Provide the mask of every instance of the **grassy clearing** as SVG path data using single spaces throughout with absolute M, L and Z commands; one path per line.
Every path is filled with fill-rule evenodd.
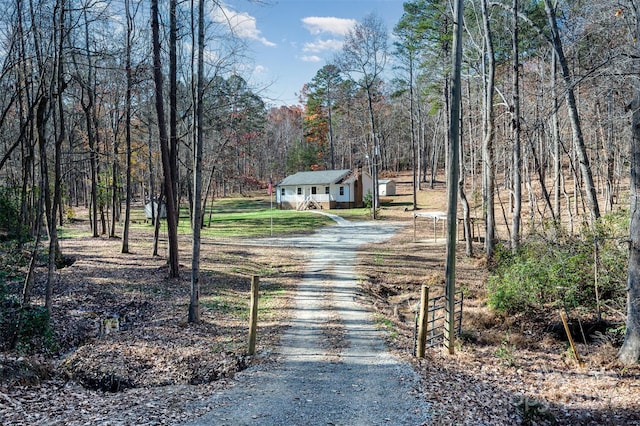
M 72 224 L 71 226 L 66 226 L 58 228 L 58 232 L 57 235 L 58 239 L 68 239 L 84 237 L 91 236 L 91 232 L 88 230 L 80 229 L 76 227 Z
M 326 216 L 290 210 L 271 209 L 269 200 L 262 198 L 225 198 L 217 201 L 208 207 L 204 215 L 202 233 L 203 237 L 252 237 L 310 232 L 319 227 L 329 225 L 334 222 Z M 153 223 L 145 218 L 144 209 L 138 207 L 131 210 L 131 228 L 153 233 Z M 90 231 L 85 228 L 79 228 L 72 223 L 59 229 L 59 238 L 73 238 L 90 236 Z M 188 208 L 181 208 L 178 233 L 182 235 L 187 235 L 191 233 L 191 228 Z M 340 210 L 338 214 L 346 213 L 351 219 L 358 220 L 366 218 L 366 209 L 355 209 L 351 210 Z M 162 220 L 161 225 L 161 231 L 166 233 L 166 221 Z M 121 232 L 122 224 L 118 224 L 118 233 Z
M 246 291 L 241 291 L 237 289 L 219 288 L 214 291 L 211 295 L 201 297 L 201 305 L 203 308 L 211 311 L 217 315 L 221 315 L 227 319 L 233 319 L 243 321 L 248 321 L 250 308 L 248 296 Z M 282 302 L 278 299 L 286 294 L 286 289 L 282 285 L 275 283 L 261 283 L 258 307 L 258 316 L 260 322 L 270 321 L 277 317 L 279 309 L 282 309 Z
M 245 320 L 248 318 L 248 308 L 244 302 L 242 292 L 235 291 L 228 289 L 219 289 L 215 294 L 201 298 L 201 305 L 204 309 L 208 309 L 229 318 Z
M 202 232 L 204 236 L 245 237 L 271 235 L 280 235 L 290 233 L 309 232 L 316 228 L 333 223 L 331 219 L 324 216 L 289 210 L 257 210 L 255 211 L 215 212 L 205 218 Z M 181 223 L 179 233 L 190 233 L 188 222 Z
M 329 213 L 335 214 L 348 220 L 354 221 L 365 220 L 371 220 L 371 210 L 367 208 L 354 208 L 352 209 L 344 209 L 330 210 Z

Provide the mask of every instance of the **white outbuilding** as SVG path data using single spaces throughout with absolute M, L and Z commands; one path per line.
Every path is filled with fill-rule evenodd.
M 379 192 L 379 196 L 392 196 L 396 195 L 396 183 L 394 180 L 388 179 L 380 179 L 378 182 Z
M 145 217 L 149 220 L 158 215 L 158 201 L 153 201 L 145 204 Z M 165 220 L 166 216 L 166 206 L 163 202 L 160 208 L 160 218 Z

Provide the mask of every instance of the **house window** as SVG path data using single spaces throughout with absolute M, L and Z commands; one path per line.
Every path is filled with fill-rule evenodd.
M 344 186 L 340 186 L 339 191 L 340 196 L 344 196 Z
M 285 196 L 285 188 L 283 188 L 285 187 L 281 188 L 281 196 Z
M 330 194 L 330 187 L 328 186 L 326 187 L 325 188 L 325 194 Z
M 311 192 L 314 196 L 317 192 L 317 189 L 314 185 L 311 189 Z
M 302 189 L 303 188 L 299 187 L 297 189 L 297 195 L 302 195 Z

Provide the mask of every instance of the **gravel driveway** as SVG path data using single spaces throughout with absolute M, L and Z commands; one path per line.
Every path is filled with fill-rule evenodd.
M 411 366 L 387 352 L 383 337 L 374 325 L 369 310 L 354 301 L 358 282 L 355 272 L 356 248 L 367 243 L 380 242 L 393 235 L 399 226 L 376 222 L 350 223 L 334 217 L 339 225 L 324 228 L 311 236 L 271 241 L 270 243 L 309 248 L 311 254 L 303 280 L 298 285 L 295 309 L 290 328 L 284 334 L 278 352 L 282 361 L 270 366 L 257 365 L 238 374 L 231 387 L 214 395 L 207 402 L 214 410 L 189 425 L 420 425 L 426 423 L 429 417 L 429 407 L 420 394 L 419 378 Z M 332 348 L 328 341 L 328 322 L 338 325 L 338 346 Z

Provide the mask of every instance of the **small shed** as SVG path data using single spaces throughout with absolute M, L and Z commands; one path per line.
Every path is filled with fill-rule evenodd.
M 378 181 L 379 192 L 379 196 L 395 196 L 396 194 L 396 184 L 394 180 L 388 179 L 382 179 Z
M 152 219 L 154 215 L 154 213 L 156 217 L 158 213 L 158 203 L 157 201 L 153 201 L 148 203 L 145 205 L 145 217 L 148 219 Z M 166 206 L 163 202 L 160 208 L 160 218 L 162 219 L 166 219 Z

